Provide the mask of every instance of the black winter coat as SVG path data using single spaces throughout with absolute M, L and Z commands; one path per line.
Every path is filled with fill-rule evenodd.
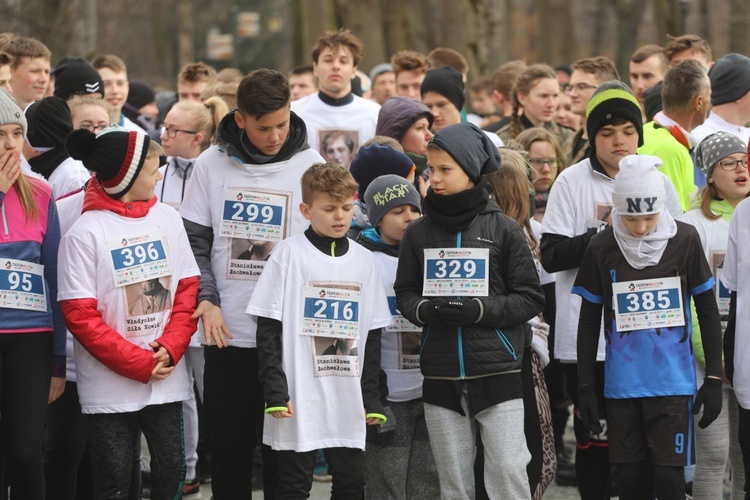
M 399 310 L 412 323 L 424 326 L 420 348 L 420 364 L 423 375 L 427 378 L 460 380 L 483 377 L 516 371 L 520 371 L 526 336 L 530 330 L 527 322 L 544 308 L 544 295 L 526 238 L 517 222 L 502 213 L 493 198 L 487 206 L 461 235 L 461 248 L 489 248 L 489 297 L 476 297 L 481 301 L 483 311 L 476 325 L 461 327 L 448 327 L 437 324 L 425 324 L 417 312 L 420 304 L 428 299 L 422 296 L 423 282 L 424 250 L 431 248 L 457 248 L 457 233 L 438 227 L 430 217 L 426 216 L 411 223 L 403 237 L 396 279 L 394 286 Z

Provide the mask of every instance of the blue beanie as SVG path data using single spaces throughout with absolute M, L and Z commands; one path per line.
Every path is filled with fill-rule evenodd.
M 395 174 L 405 179 L 415 167 L 413 161 L 403 153 L 394 149 L 390 146 L 384 146 L 375 143 L 361 147 L 356 157 L 352 162 L 350 168 L 350 172 L 359 185 L 358 196 L 362 201 L 367 188 L 374 179 L 387 174 Z

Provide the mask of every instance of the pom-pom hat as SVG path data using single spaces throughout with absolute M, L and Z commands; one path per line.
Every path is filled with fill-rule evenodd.
M 98 179 L 106 193 L 113 198 L 119 199 L 130 190 L 144 164 L 149 148 L 150 138 L 144 133 L 128 131 L 118 125 L 112 125 L 97 135 L 85 129 L 79 129 L 72 132 L 68 137 L 66 143 L 66 149 L 72 158 L 82 161 L 86 168 L 96 173 Z

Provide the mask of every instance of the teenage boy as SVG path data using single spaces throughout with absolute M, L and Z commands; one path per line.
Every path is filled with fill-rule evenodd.
M 130 131 L 146 133 L 144 129 L 133 122 L 122 113 L 122 109 L 126 103 L 129 91 L 129 84 L 126 66 L 124 62 L 120 57 L 110 54 L 106 54 L 97 57 L 90 63 L 96 68 L 100 75 L 104 85 L 104 99 L 111 105 L 118 124 Z
M 396 96 L 410 97 L 419 100 L 421 99 L 420 88 L 422 83 L 429 68 L 429 64 L 424 56 L 417 52 L 408 50 L 398 52 L 392 56 L 391 65 L 394 71 L 396 83 Z
M 318 84 L 312 66 L 302 66 L 293 68 L 289 73 L 288 78 L 291 96 L 291 100 L 294 101 L 302 98 L 318 91 Z
M 577 340 L 579 412 L 585 429 L 597 434 L 603 432 L 598 407 L 602 400 L 596 396 L 595 386 L 602 384 L 595 374 L 597 350 L 604 311 L 604 338 L 606 345 L 604 392 L 610 462 L 619 464 L 621 498 L 644 498 L 677 499 L 685 496 L 683 467 L 693 464 L 693 416 L 704 406 L 703 415 L 698 425 L 704 429 L 720 414 L 722 403 L 721 327 L 718 308 L 713 289 L 715 281 L 702 249 L 700 237 L 693 226 L 675 221 L 665 206 L 666 191 L 657 167 L 662 163 L 658 157 L 630 155 L 622 159 L 612 192 L 612 226 L 591 238 L 572 291 L 582 298 Z M 697 385 L 691 340 L 692 328 L 689 311 L 690 296 L 695 304 L 706 361 L 705 380 L 692 404 Z
M 201 95 L 205 89 L 216 81 L 217 74 L 214 68 L 203 62 L 196 62 L 185 65 L 179 72 L 177 86 L 178 100 L 191 100 L 202 103 Z
M 663 79 L 668 69 L 668 61 L 663 51 L 663 48 L 657 45 L 650 44 L 641 47 L 634 52 L 629 63 L 629 71 L 630 83 L 634 93 L 642 110 L 642 121 L 645 121 L 645 103 L 644 92 L 648 89 L 654 86 Z
M 30 104 L 43 98 L 48 88 L 50 80 L 51 52 L 44 43 L 34 38 L 18 37 L 9 42 L 3 49 L 14 59 L 11 66 L 11 73 L 10 84 L 14 98 L 18 101 L 19 107 L 23 110 Z
M 371 70 L 370 74 L 372 94 L 372 98 L 377 104 L 382 105 L 391 97 L 396 96 L 396 89 L 395 76 L 391 64 L 387 63 L 383 63 L 376 66 Z
M 573 282 L 591 236 L 610 223 L 611 193 L 621 158 L 635 153 L 642 140 L 641 110 L 635 97 L 627 86 L 618 81 L 611 81 L 601 84 L 587 104 L 587 127 L 592 149 L 590 157 L 562 171 L 551 188 L 542 228 L 542 264 L 547 272 L 556 272 L 556 330 L 554 352 L 563 365 L 566 381 L 577 381 L 576 352 L 577 324 L 580 306 L 580 298 L 571 294 Z M 576 468 L 579 491 L 583 500 L 603 498 L 607 489 L 609 469 L 605 436 L 590 437 L 581 424 L 580 418 L 574 418 L 574 425 L 578 447 L 576 454 Z M 667 192 L 666 205 L 675 218 L 682 213 L 674 188 L 668 178 L 661 176 Z M 569 383 L 568 389 L 577 414 L 578 394 L 575 383 Z M 597 361 L 604 361 L 604 345 L 600 343 Z M 596 368 L 601 371 L 604 366 L 599 363 Z
M 141 430 L 151 450 L 152 498 L 174 498 L 180 495 L 185 472 L 181 404 L 190 394 L 187 372 L 181 359 L 198 324 L 194 317 L 199 270 L 189 248 L 189 242 L 176 210 L 156 201 L 153 190 L 160 179 L 159 160 L 163 149 L 143 134 L 112 126 L 97 135 L 85 129 L 76 130 L 67 136 L 66 147 L 70 155 L 96 174 L 86 188 L 82 214 L 61 240 L 58 274 L 60 278 L 59 297 L 66 325 L 78 342 L 75 346 L 77 381 L 82 412 L 88 415 L 89 428 L 88 441 L 94 480 L 94 498 L 126 498 L 130 485 L 134 454 L 132 444 Z M 150 302 L 151 310 L 128 307 L 132 301 Z M 163 300 L 151 302 L 148 297 L 156 290 L 163 290 Z
M 323 449 L 333 476 L 332 498 L 352 499 L 364 496 L 364 455 L 366 427 L 386 421 L 378 389 L 379 382 L 381 329 L 390 325 L 392 320 L 385 293 L 378 276 L 372 254 L 345 237 L 351 222 L 357 185 L 348 169 L 334 163 L 316 163 L 301 178 L 302 200 L 298 209 L 311 224 L 307 230 L 280 243 L 269 260 L 247 307 L 248 314 L 257 316 L 257 336 L 261 378 L 266 404 L 263 442 L 273 449 L 280 474 L 275 498 L 307 498 L 312 484 L 316 449 Z
M 293 102 L 292 108 L 306 124 L 309 146 L 322 153 L 321 146 L 323 139 L 331 132 L 335 130 L 346 132 L 354 142 L 354 153 L 368 140 L 374 137 L 380 105 L 352 93 L 352 82 L 364 50 L 361 40 L 346 29 L 338 31 L 325 32 L 318 40 L 312 51 L 313 69 L 318 81 L 319 92 Z
M 238 109 L 227 114 L 220 123 L 217 133 L 219 145 L 211 147 L 198 157 L 180 209 L 201 272 L 197 314 L 202 320 L 206 337 L 200 339 L 205 346 L 204 400 L 212 459 L 212 490 L 217 500 L 249 497 L 251 487 L 246 475 L 252 467 L 252 453 L 262 422 L 263 405 L 258 380 L 258 359 L 256 345 L 256 323 L 243 314 L 256 283 L 266 263 L 264 258 L 273 247 L 287 237 L 303 232 L 307 224 L 301 214 L 293 209 L 301 200 L 299 181 L 304 171 L 313 163 L 322 161 L 322 157 L 308 147 L 305 125 L 297 115 L 290 111 L 289 84 L 280 72 L 261 68 L 241 80 L 237 93 Z M 258 257 L 246 259 L 242 253 L 251 246 Z
M 11 74 L 11 66 L 14 59 L 11 55 L 6 52 L 0 51 L 0 89 L 5 89 L 8 93 L 12 94 L 12 88 L 10 84 Z
M 523 431 L 523 408 L 520 370 L 525 347 L 526 321 L 543 310 L 544 296 L 526 239 L 517 223 L 501 213 L 483 176 L 500 168 L 499 152 L 482 130 L 467 122 L 447 127 L 436 134 L 426 149 L 431 181 L 423 205 L 425 216 L 409 225 L 403 238 L 394 288 L 399 311 L 410 322 L 423 328 L 420 350 L 420 368 L 424 376 L 423 393 L 425 415 L 443 498 L 475 498 L 474 478 L 475 430 L 478 426 L 484 448 L 484 483 L 490 498 L 531 498 L 526 467 L 530 459 Z

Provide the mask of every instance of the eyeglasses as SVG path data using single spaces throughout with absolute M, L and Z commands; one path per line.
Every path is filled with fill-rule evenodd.
M 538 169 L 542 168 L 546 164 L 551 168 L 557 167 L 560 162 L 560 158 L 545 158 L 543 159 L 528 159 L 528 163 L 534 167 Z
M 165 127 L 163 130 L 167 135 L 170 138 L 174 139 L 177 135 L 178 132 L 181 132 L 191 134 L 197 134 L 197 131 L 186 130 L 184 129 L 180 129 L 172 127 Z
M 748 167 L 748 161 L 747 157 L 742 159 L 726 159 L 719 162 L 719 165 L 723 171 L 735 171 L 740 163 L 744 169 Z
M 97 133 L 102 131 L 106 129 L 108 126 L 107 124 L 103 124 L 95 125 L 92 123 L 84 122 L 79 125 L 79 129 L 85 129 L 90 131 L 94 133 Z
M 579 93 L 589 89 L 595 89 L 599 87 L 584 82 L 580 82 L 573 85 L 569 85 L 565 87 L 564 92 L 566 95 L 570 95 L 574 89 Z

